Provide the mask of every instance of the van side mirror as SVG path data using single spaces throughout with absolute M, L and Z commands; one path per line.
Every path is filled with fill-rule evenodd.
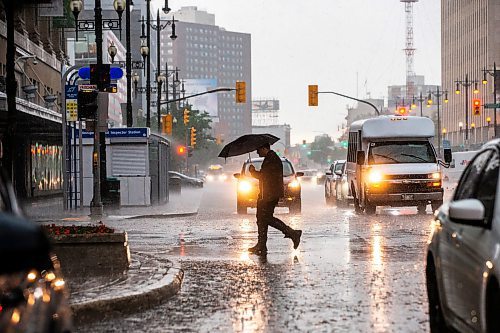
M 296 172 L 295 176 L 296 174 L 296 177 L 300 177 L 304 176 L 304 172 Z
M 365 152 L 363 151 L 357 151 L 356 160 L 357 165 L 363 165 L 365 161 Z
M 445 148 L 444 151 L 444 159 L 445 163 L 451 163 L 452 161 L 452 153 L 450 148 Z

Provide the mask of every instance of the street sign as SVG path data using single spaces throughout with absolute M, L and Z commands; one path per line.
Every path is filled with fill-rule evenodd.
M 76 85 L 67 85 L 65 86 L 66 116 L 66 121 L 72 122 L 77 121 L 78 115 L 78 105 L 77 101 L 78 91 L 78 86 Z
M 500 108 L 500 103 L 485 103 L 484 106 L 484 108 L 489 109 Z
M 79 91 L 93 91 L 97 90 L 97 85 L 87 84 L 81 84 L 83 85 L 79 85 L 78 88 Z

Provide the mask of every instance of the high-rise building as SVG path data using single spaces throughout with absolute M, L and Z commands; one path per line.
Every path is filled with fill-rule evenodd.
M 182 7 L 179 11 L 168 14 L 168 19 L 175 17 L 178 38 L 174 41 L 170 40 L 170 33 L 162 33 L 161 42 L 161 61 L 163 69 L 167 63 L 169 69 L 180 68 L 180 78 L 187 80 L 186 95 L 198 92 L 202 89 L 221 87 L 235 87 L 236 81 L 246 81 L 246 104 L 235 104 L 235 92 L 221 93 L 208 97 L 206 105 L 207 111 L 213 118 L 215 135 L 226 142 L 244 133 L 251 133 L 252 120 L 251 111 L 251 34 L 228 31 L 221 27 L 215 25 L 215 16 L 193 7 Z M 196 104 L 194 98 L 190 103 Z M 190 91 L 190 87 L 198 90 Z
M 488 124 L 488 120 L 494 121 L 494 110 L 481 108 L 481 115 L 473 115 L 472 98 L 480 98 L 482 103 L 493 103 L 493 82 L 492 77 L 488 76 L 489 83 L 485 86 L 481 84 L 483 77 L 483 68 L 492 69 L 494 62 L 500 65 L 500 3 L 495 0 L 442 0 L 441 5 L 441 30 L 442 48 L 441 52 L 442 62 L 442 83 L 443 89 L 449 91 L 449 102 L 445 106 L 443 112 L 443 128 L 446 133 L 446 139 L 450 140 L 452 146 L 467 148 L 473 147 L 492 138 L 493 134 L 493 123 Z M 475 86 L 474 82 L 468 89 L 468 124 L 465 115 L 466 106 L 465 87 L 459 84 L 460 94 L 454 93 L 457 88 L 456 80 L 465 81 L 467 75 L 468 82 L 478 80 L 479 95 L 473 93 Z M 465 141 L 465 128 L 469 129 L 468 142 Z

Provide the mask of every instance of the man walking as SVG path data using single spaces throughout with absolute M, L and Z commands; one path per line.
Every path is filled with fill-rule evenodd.
M 257 210 L 258 240 L 257 244 L 253 247 L 249 249 L 249 252 L 260 255 L 267 254 L 267 237 L 268 225 L 282 231 L 286 238 L 290 238 L 293 242 L 294 250 L 299 246 L 302 230 L 295 230 L 288 226 L 281 220 L 273 216 L 275 208 L 280 198 L 284 196 L 283 171 L 283 167 L 281 159 L 274 151 L 270 149 L 270 145 L 267 144 L 257 149 L 257 154 L 264 159 L 260 171 L 256 171 L 255 167 L 252 164 L 249 168 L 251 175 L 259 180 L 259 185 L 260 191 L 257 203 Z

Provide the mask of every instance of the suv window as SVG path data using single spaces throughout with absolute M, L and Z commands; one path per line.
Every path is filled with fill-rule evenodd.
M 475 157 L 473 161 L 467 167 L 462 175 L 454 196 L 454 200 L 459 200 L 471 198 L 475 198 L 476 189 L 480 181 L 482 171 L 486 166 L 490 156 L 491 156 L 492 152 L 491 150 L 486 150 Z
M 486 166 L 481 176 L 481 180 L 477 186 L 477 192 L 475 197 L 482 202 L 485 208 L 485 221 L 487 225 L 491 225 L 493 215 L 494 211 L 494 206 L 499 173 L 499 158 L 498 153 L 494 152 L 492 156 Z

